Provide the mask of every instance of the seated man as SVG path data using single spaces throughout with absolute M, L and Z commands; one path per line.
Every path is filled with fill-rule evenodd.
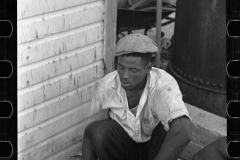
M 226 136 L 224 137 L 219 139 L 211 143 L 199 151 L 193 156 L 193 160 L 226 160 L 227 158 L 227 138 Z
M 103 77 L 93 98 L 90 111 L 98 111 L 106 115 L 102 120 L 93 122 L 85 128 L 82 148 L 83 152 L 83 160 L 110 160 L 176 160 L 191 140 L 190 119 L 186 106 L 182 100 L 182 96 L 177 83 L 173 77 L 163 70 L 152 67 L 153 62 L 158 49 L 153 40 L 146 36 L 141 34 L 131 34 L 124 37 L 117 43 L 115 55 L 117 71 L 114 71 Z

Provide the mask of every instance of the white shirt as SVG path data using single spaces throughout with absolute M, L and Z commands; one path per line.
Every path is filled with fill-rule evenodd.
M 149 140 L 154 129 L 160 121 L 164 126 L 164 128 L 167 132 L 169 129 L 169 123 L 174 119 L 185 115 L 190 118 L 186 107 L 182 99 L 182 95 L 177 83 L 175 79 L 169 74 L 162 69 L 158 69 L 153 67 L 147 77 L 147 82 L 140 99 L 139 103 L 137 107 L 136 115 L 133 114 L 129 109 L 127 98 L 125 90 L 121 87 L 121 83 L 117 71 L 112 72 L 103 77 L 99 85 L 96 93 L 92 100 L 91 110 L 99 111 L 105 109 L 109 109 L 109 114 L 112 119 L 117 121 L 121 125 L 131 138 L 137 142 L 145 142 Z

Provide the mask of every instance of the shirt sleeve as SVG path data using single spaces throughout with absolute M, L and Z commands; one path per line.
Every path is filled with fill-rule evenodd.
M 96 114 L 96 113 L 101 111 L 102 109 L 103 96 L 102 95 L 104 94 L 100 94 L 101 92 L 101 87 L 99 83 L 96 83 L 93 88 L 92 94 L 93 92 L 91 103 L 90 109 L 90 113 L 91 115 Z
M 109 117 L 109 112 L 108 108 L 105 107 L 106 101 L 108 99 L 106 94 L 107 92 L 103 85 L 102 86 L 101 80 L 99 83 L 94 86 L 93 91 L 93 95 L 90 107 L 89 113 L 92 115 L 99 113 L 98 114 L 98 120 L 108 119 Z
M 169 129 L 169 123 L 173 120 L 177 118 L 182 116 L 186 116 L 191 120 L 189 113 L 187 110 L 187 108 L 184 103 L 182 99 L 182 94 L 178 86 L 177 82 L 169 85 L 166 85 L 160 89 L 157 93 L 155 97 L 155 113 L 156 113 L 158 118 L 164 126 L 164 128 L 167 132 Z

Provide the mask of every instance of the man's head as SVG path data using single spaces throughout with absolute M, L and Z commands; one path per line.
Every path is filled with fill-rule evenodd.
M 117 43 L 115 55 L 116 57 L 115 62 L 122 86 L 124 89 L 129 90 L 134 89 L 134 87 L 138 87 L 139 83 L 140 85 L 146 77 L 147 73 L 151 70 L 152 65 L 155 59 L 155 53 L 159 51 L 158 50 L 157 46 L 153 40 L 146 36 L 141 34 L 131 34 L 126 36 L 119 40 L 119 42 Z

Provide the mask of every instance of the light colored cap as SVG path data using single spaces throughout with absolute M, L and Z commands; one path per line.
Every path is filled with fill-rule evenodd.
M 124 54 L 133 53 L 131 52 L 148 53 L 156 53 L 159 51 L 156 43 L 150 38 L 149 37 L 142 34 L 130 34 L 126 36 L 119 40 L 116 46 L 115 56 L 119 56 Z

